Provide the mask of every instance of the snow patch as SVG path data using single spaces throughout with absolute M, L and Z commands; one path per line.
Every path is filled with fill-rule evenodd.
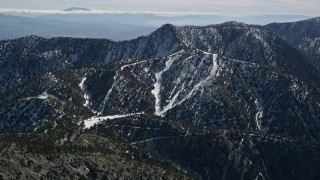
M 143 61 L 138 61 L 133 63 L 127 64 L 125 65 L 120 68 L 121 70 L 121 71 L 125 69 L 127 67 L 132 66 L 143 63 L 148 61 L 150 60 L 141 60 Z
M 84 100 L 85 98 L 85 104 L 84 102 L 83 106 L 89 108 L 92 112 L 96 114 L 97 112 L 95 110 L 91 109 L 89 105 L 90 101 L 89 102 L 90 98 L 89 93 L 88 93 L 84 84 L 87 79 L 86 76 L 81 80 L 81 81 L 79 85 L 80 88 L 83 92 Z
M 196 84 L 193 88 L 180 102 L 176 103 L 176 105 L 180 105 L 181 104 L 188 99 L 192 97 L 193 93 L 206 83 L 207 81 L 216 77 L 217 73 L 218 66 L 217 61 L 217 59 L 218 55 L 216 54 L 210 54 L 212 55 L 212 59 L 213 63 L 212 68 L 211 68 L 209 76 L 208 76 L 203 80 Z
M 156 81 L 154 85 L 154 89 L 150 92 L 154 95 L 155 99 L 155 115 L 159 116 L 163 116 L 164 115 L 164 111 L 161 108 L 161 104 L 160 106 L 161 100 L 161 96 L 160 91 L 161 93 L 162 74 L 167 71 L 169 70 L 173 63 L 175 59 L 173 57 L 169 57 L 169 58 L 165 63 L 165 68 L 161 71 L 157 73 L 155 73 Z
M 255 116 L 255 120 L 257 128 L 259 129 L 257 130 L 261 130 L 261 120 L 263 116 L 263 111 L 262 100 L 260 99 L 256 99 L 255 102 L 255 104 L 257 108 L 257 112 Z
M 49 59 L 47 60 L 52 60 L 54 57 L 54 52 L 52 51 L 48 51 L 43 53 L 44 58 Z
M 45 100 L 48 99 L 49 95 L 48 96 L 47 92 L 43 92 L 43 93 L 37 96 L 36 98 Z
M 156 81 L 154 85 L 154 89 L 150 92 L 154 95 L 155 99 L 155 115 L 164 117 L 167 111 L 175 107 L 176 106 L 181 104 L 192 96 L 194 92 L 202 86 L 206 84 L 209 80 L 211 80 L 216 77 L 218 66 L 217 59 L 218 55 L 216 54 L 208 53 L 203 51 L 204 54 L 212 56 L 212 66 L 209 75 L 194 86 L 190 92 L 184 97 L 183 97 L 181 101 L 178 101 L 180 95 L 184 90 L 184 88 L 181 88 L 173 97 L 173 94 L 170 95 L 171 99 L 165 101 L 169 103 L 168 104 L 162 107 L 161 104 L 161 93 L 162 85 L 161 87 L 162 79 L 162 74 L 170 69 L 173 63 L 176 58 L 170 57 L 165 64 L 165 68 L 161 71 L 157 73 L 155 73 L 156 79 Z
M 118 119 L 119 118 L 128 117 L 138 115 L 145 114 L 142 112 L 138 112 L 140 113 L 133 113 L 118 115 L 101 116 L 96 116 L 89 118 L 91 119 L 84 120 L 84 127 L 85 125 L 84 129 L 86 129 L 90 128 L 96 124 L 100 123 L 106 120 Z
M 48 92 L 43 92 L 43 93 L 39 95 L 34 97 L 30 97 L 26 98 L 27 100 L 36 99 L 47 100 L 49 98 L 49 94 L 46 93 Z
M 89 103 L 89 96 L 87 92 L 86 93 L 86 89 L 84 85 L 84 84 L 87 78 L 85 76 L 80 83 L 79 86 L 82 91 L 83 91 L 85 100 L 86 100 L 84 104 L 83 105 L 83 106 L 88 107 Z

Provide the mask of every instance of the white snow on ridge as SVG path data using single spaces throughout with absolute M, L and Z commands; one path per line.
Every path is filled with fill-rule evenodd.
M 43 93 L 37 96 L 36 98 L 41 99 L 45 99 L 43 100 L 48 99 L 49 95 L 48 96 L 47 92 L 43 92 Z
M 100 123 L 106 120 L 116 119 L 120 118 L 133 116 L 136 115 L 145 114 L 142 112 L 138 112 L 140 113 L 134 113 L 118 115 L 102 116 L 96 116 L 89 118 L 91 119 L 84 120 L 84 127 L 85 125 L 84 129 L 86 129 L 90 128 L 96 124 Z
M 150 92 L 154 95 L 155 99 L 155 115 L 159 116 L 163 116 L 163 110 L 162 112 L 160 104 L 161 102 L 161 96 L 160 91 L 161 93 L 161 88 L 162 74 L 167 71 L 169 70 L 173 63 L 175 59 L 173 57 L 169 57 L 169 58 L 165 63 L 165 67 L 162 71 L 155 73 L 156 79 L 156 81 L 154 85 L 154 89 Z
M 217 60 L 218 54 L 212 54 L 213 62 L 213 66 L 210 72 L 211 77 L 212 76 L 216 75 L 216 72 L 218 68 Z
M 257 112 L 255 116 L 255 119 L 256 125 L 259 131 L 260 129 L 261 131 L 261 119 L 263 116 L 263 111 L 262 100 L 260 99 L 256 99 L 255 102 L 255 104 L 257 108 Z
M 183 103 L 183 102 L 192 97 L 193 93 L 197 90 L 209 80 L 215 77 L 217 73 L 218 66 L 217 61 L 218 54 L 215 54 L 207 53 L 212 55 L 212 62 L 213 60 L 212 68 L 211 68 L 209 76 L 208 76 L 203 80 L 196 84 L 190 92 L 178 103 L 176 104 L 179 105 Z
M 83 106 L 88 107 L 89 103 L 89 95 L 88 95 L 84 86 L 84 84 L 87 78 L 85 76 L 80 83 L 79 86 L 83 92 L 84 93 L 84 97 L 86 101 L 85 102 L 83 105 Z
M 264 130 L 262 126 L 262 119 L 264 115 L 264 108 L 265 110 L 264 104 L 264 100 L 262 96 L 260 95 L 259 94 L 257 89 L 254 89 L 254 93 L 256 94 L 256 98 L 254 103 L 256 107 L 257 111 L 255 115 L 255 119 L 256 125 L 258 130 Z M 269 123 L 271 123 L 270 121 Z
M 132 66 L 143 63 L 151 60 L 141 60 L 143 61 L 139 61 L 131 63 L 125 65 L 120 68 L 121 71 L 125 69 L 127 67 Z
M 49 98 L 49 94 L 47 92 L 43 92 L 43 93 L 37 96 L 33 97 L 28 97 L 25 99 L 29 100 L 32 99 L 36 99 L 47 100 Z
M 154 89 L 150 92 L 154 95 L 155 99 L 155 115 L 160 116 L 165 116 L 165 113 L 176 106 L 181 104 L 192 96 L 194 92 L 207 83 L 207 82 L 215 77 L 217 73 L 218 67 L 217 59 L 218 55 L 216 54 L 209 53 L 202 51 L 205 55 L 209 55 L 212 56 L 212 66 L 209 75 L 204 79 L 197 83 L 188 94 L 179 101 L 178 102 L 179 97 L 184 89 L 185 88 L 181 88 L 175 95 L 170 95 L 171 99 L 168 99 L 165 101 L 169 103 L 162 107 L 160 103 L 161 103 L 161 90 L 162 74 L 170 69 L 173 63 L 176 58 L 172 56 L 170 56 L 165 65 L 165 68 L 161 71 L 157 73 L 155 73 L 156 79 L 156 81 L 154 85 Z M 189 58 L 185 59 L 186 60 Z

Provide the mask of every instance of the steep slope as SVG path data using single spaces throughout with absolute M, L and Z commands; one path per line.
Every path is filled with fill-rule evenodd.
M 114 42 L 102 39 L 87 39 L 59 38 L 45 39 L 34 36 L 13 40 L 0 42 L 0 68 L 9 70 L 0 74 L 0 81 L 3 85 L 0 90 L 1 93 L 26 80 L 49 71 L 86 67 L 98 67 L 118 59 L 125 58 L 132 58 L 149 59 L 157 57 L 163 57 L 173 53 L 185 47 L 200 49 L 207 52 L 219 54 L 232 58 L 270 66 L 278 70 L 298 76 L 315 82 L 320 83 L 317 70 L 295 49 L 289 46 L 286 42 L 259 29 L 254 27 L 242 24 L 227 24 L 229 23 L 215 26 L 199 27 L 176 27 L 172 25 L 165 25 L 150 35 L 129 41 L 118 42 Z
M 83 93 L 78 84 L 81 79 L 78 77 L 87 72 L 85 70 L 79 71 L 75 71 L 65 72 L 50 72 L 45 74 L 40 77 L 35 78 L 1 95 L 0 96 L 0 131 L 11 132 L 32 132 L 37 131 L 42 132 L 49 129 L 54 129 L 60 125 L 64 127 L 65 123 L 76 126 L 80 123 L 78 118 L 84 119 L 93 115 L 90 109 L 83 106 L 85 100 L 83 98 Z
M 159 157 L 153 157 L 148 154 L 133 148 L 121 139 L 111 135 L 104 137 L 93 132 L 85 132 L 76 137 L 67 137 L 61 140 L 56 137 L 56 132 L 49 132 L 38 134 L 0 134 L 1 143 L 0 150 L 0 175 L 1 179 L 87 179 L 132 179 L 136 178 L 147 179 L 154 179 L 158 178 L 169 179 L 194 179 L 195 177 L 174 166 L 169 164 Z
M 0 41 L 0 69 L 3 70 L 0 74 L 0 83 L 2 84 L 0 91 L 2 93 L 26 80 L 29 80 L 34 77 L 50 71 L 63 70 L 72 68 L 95 67 L 103 65 L 118 59 L 129 57 L 142 58 L 150 58 L 166 56 L 182 48 L 182 46 L 174 31 L 170 30 L 174 27 L 167 25 L 161 28 L 150 35 L 146 37 L 142 37 L 131 41 L 115 42 L 103 39 L 85 39 L 63 38 L 58 38 L 46 39 L 34 36 L 30 36 L 14 40 Z
M 301 77 L 307 80 L 311 80 L 319 84 L 320 80 L 318 76 L 319 72 L 303 55 L 285 41 L 272 34 L 260 29 L 260 27 L 234 22 L 229 22 L 224 24 L 201 27 L 189 26 L 181 27 L 177 27 L 179 33 L 183 41 L 191 47 L 199 49 L 208 52 L 222 55 L 231 58 L 255 63 L 268 66 L 275 69 L 275 70 L 295 75 L 296 76 Z
M 254 63 L 232 59 L 198 50 L 182 50 L 167 57 L 147 60 L 121 60 L 111 67 L 118 67 L 112 81 L 108 84 L 109 90 L 100 106 L 91 106 L 97 110 L 99 116 L 85 120 L 85 124 L 95 124 L 91 130 L 100 132 L 103 136 L 114 133 L 130 142 L 133 146 L 158 156 L 164 157 L 204 179 L 212 178 L 225 179 L 268 179 L 301 178 L 312 179 L 320 176 L 317 170 L 319 142 L 319 132 L 320 90 L 318 86 L 306 82 L 296 77 L 277 71 L 272 68 Z M 99 104 L 93 99 L 88 99 L 93 104 Z M 87 79 L 89 84 L 95 81 Z
M 288 42 L 295 47 L 306 53 L 306 54 L 319 64 L 320 62 L 320 17 L 319 17 L 311 19 L 302 21 L 301 21 L 289 23 L 275 23 L 269 24 L 263 27 L 263 29 L 272 33 L 282 38 Z
M 145 111 L 159 116 L 172 118 L 177 120 L 194 124 L 205 124 L 231 128 L 241 128 L 270 132 L 285 133 L 294 136 L 303 136 L 307 138 L 319 138 L 319 110 L 320 94 L 319 87 L 305 82 L 298 78 L 275 70 L 267 66 L 227 58 L 220 55 L 208 53 L 201 51 L 180 51 L 165 58 L 140 61 L 122 66 L 115 74 L 107 94 L 99 106 L 92 106 L 100 115 L 133 113 Z M 94 99 L 89 99 L 95 104 L 100 104 Z
M 158 117 L 146 115 L 131 116 L 131 117 L 105 121 L 90 130 L 99 132 L 103 136 L 107 136 L 113 132 L 118 136 L 128 140 L 135 148 L 151 152 L 153 156 L 162 156 L 174 161 L 181 167 L 201 176 L 202 179 L 277 179 L 298 178 L 311 179 L 319 177 L 320 175 L 315 164 L 319 162 L 319 143 L 307 141 L 277 134 L 262 133 L 255 131 L 236 129 L 222 129 L 214 127 L 201 126 L 190 126 L 167 119 L 162 119 Z

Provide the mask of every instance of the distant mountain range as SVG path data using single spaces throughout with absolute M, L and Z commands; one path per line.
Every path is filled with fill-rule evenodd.
M 77 7 L 71 7 L 69 8 L 63 10 L 65 11 L 92 11 L 90 9 Z
M 116 40 L 125 40 L 148 34 L 157 28 L 153 27 L 147 26 L 139 26 L 128 24 L 124 24 L 116 22 L 103 23 L 87 21 L 70 21 L 63 18 L 54 18 L 50 19 L 34 17 L 21 17 L 6 15 L 0 15 L 0 22 L 1 26 L 0 31 L 0 39 L 9 39 L 21 37 L 31 35 L 35 35 L 48 38 L 57 36 L 68 37 L 96 38 L 106 38 Z
M 21 12 L 19 17 L 16 13 L 5 12 L 8 15 L 0 15 L 0 22 L 1 26 L 0 31 L 0 39 L 4 39 L 17 38 L 30 35 L 35 35 L 48 38 L 59 36 L 97 38 L 105 38 L 117 41 L 120 40 L 128 40 L 140 36 L 149 34 L 162 25 L 168 23 L 179 25 L 196 25 L 201 26 L 205 25 L 222 23 L 228 21 L 234 21 L 243 22 L 249 24 L 258 24 L 262 25 L 274 22 L 289 22 L 303 20 L 310 18 L 306 16 L 290 15 L 264 15 L 258 16 L 230 17 L 210 14 L 194 15 L 187 14 L 185 15 L 158 15 L 149 13 L 133 13 L 117 12 L 113 13 L 96 11 L 84 8 L 71 7 L 55 14 L 39 14 L 25 13 Z M 31 16 L 33 17 L 21 17 L 25 15 Z

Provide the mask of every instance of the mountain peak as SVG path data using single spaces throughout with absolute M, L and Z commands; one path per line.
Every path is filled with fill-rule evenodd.
M 174 29 L 177 27 L 175 25 L 167 23 L 167 24 L 162 25 L 159 29 Z
M 157 33 L 167 34 L 169 33 L 177 35 L 176 34 L 177 26 L 170 24 L 165 24 L 163 25 L 151 34 L 159 34 Z
M 246 26 L 246 24 L 242 22 L 234 21 L 228 21 L 219 25 L 224 26 Z
M 24 37 L 18 38 L 20 39 L 27 40 L 28 41 L 33 40 L 46 39 L 44 38 L 39 36 L 33 35 L 29 35 Z
M 71 7 L 69 8 L 63 10 L 65 11 L 92 11 L 90 9 L 77 7 Z

